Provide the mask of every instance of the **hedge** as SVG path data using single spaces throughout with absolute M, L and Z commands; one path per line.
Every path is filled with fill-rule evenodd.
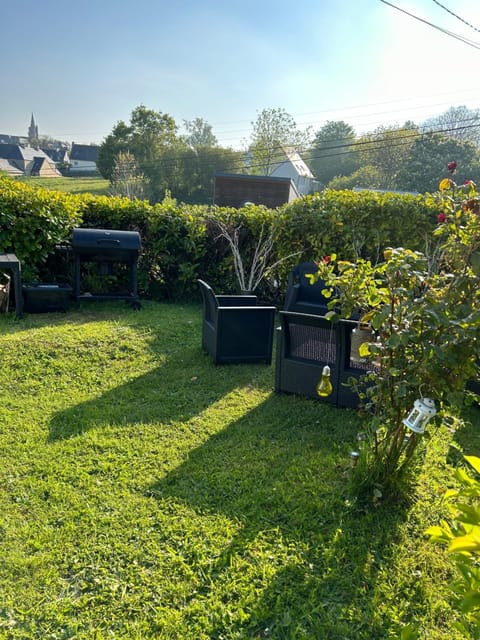
M 278 266 L 263 285 L 260 293 L 267 299 L 282 298 L 289 272 L 294 264 L 333 253 L 346 260 L 361 256 L 376 261 L 386 246 L 403 246 L 417 250 L 424 250 L 427 237 L 436 225 L 438 212 L 426 197 L 366 191 L 361 192 L 328 190 L 298 200 L 274 210 L 252 205 L 239 210 L 209 206 L 179 204 L 167 195 L 162 203 L 151 205 L 147 202 L 118 197 L 67 194 L 29 186 L 7 178 L 0 178 L 0 252 L 14 252 L 21 261 L 25 279 L 58 278 L 51 265 L 55 265 L 56 246 L 70 241 L 73 228 L 79 226 L 140 231 L 142 247 L 139 268 L 139 288 L 141 295 L 158 299 L 183 300 L 198 296 L 197 278 L 206 279 L 217 291 L 230 292 L 237 290 L 231 254 L 225 241 L 220 241 L 216 219 L 241 229 L 242 254 L 247 262 L 262 229 L 273 231 L 276 239 L 270 262 L 294 253 L 299 252 Z

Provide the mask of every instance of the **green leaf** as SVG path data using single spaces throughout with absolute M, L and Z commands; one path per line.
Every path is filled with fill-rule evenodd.
M 455 553 L 463 551 L 471 552 L 473 551 L 480 550 L 480 535 L 476 532 L 453 539 L 450 544 L 448 550 L 451 553 Z
M 400 640 L 417 640 L 419 637 L 419 632 L 417 628 L 410 624 L 405 626 L 401 629 Z
M 480 474 L 480 457 L 472 456 L 464 456 L 465 459 L 476 472 Z
M 476 591 L 471 591 L 462 598 L 460 602 L 460 607 L 463 613 L 467 613 L 471 611 L 480 607 L 480 592 Z
M 399 335 L 395 333 L 390 336 L 386 342 L 387 346 L 394 349 L 400 345 L 401 343 L 401 339 Z
M 425 532 L 425 534 L 429 536 L 433 536 L 439 538 L 444 537 L 444 536 L 446 532 L 440 526 L 436 525 L 429 527 Z

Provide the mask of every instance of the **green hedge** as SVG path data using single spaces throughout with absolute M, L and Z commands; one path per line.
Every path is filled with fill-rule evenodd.
M 65 242 L 71 237 L 72 229 L 82 222 L 82 202 L 81 197 L 54 191 L 33 188 L 8 178 L 0 177 L 0 253 L 15 253 L 21 262 L 25 279 L 34 279 L 39 267 L 44 264 L 57 245 Z
M 436 224 L 437 211 L 427 203 L 425 197 L 372 192 L 326 191 L 301 199 L 273 211 L 260 206 L 250 206 L 239 210 L 213 207 L 180 204 L 168 197 L 157 205 L 115 197 L 65 194 L 25 185 L 8 178 L 0 178 L 0 252 L 14 252 L 21 261 L 26 278 L 33 278 L 41 274 L 45 277 L 45 268 L 55 251 L 55 245 L 70 241 L 73 228 L 77 226 L 137 230 L 142 236 L 142 251 L 139 268 L 139 289 L 142 295 L 161 299 L 178 300 L 198 296 L 197 277 L 208 280 L 218 291 L 235 291 L 237 287 L 233 271 L 232 256 L 225 242 L 219 240 L 215 221 L 219 219 L 241 229 L 242 254 L 247 262 L 262 229 L 274 229 L 276 240 L 271 262 L 295 252 L 300 253 L 281 264 L 263 285 L 260 292 L 267 299 L 282 298 L 289 272 L 294 264 L 333 253 L 346 260 L 360 256 L 377 260 L 385 246 L 402 246 L 424 251 L 426 238 Z

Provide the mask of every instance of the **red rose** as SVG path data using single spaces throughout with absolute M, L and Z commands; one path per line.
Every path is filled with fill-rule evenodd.
M 330 263 L 331 259 L 332 258 L 328 255 L 323 258 L 323 262 L 326 266 L 327 265 Z
M 447 166 L 448 171 L 453 174 L 455 171 L 457 167 L 457 163 L 454 161 L 450 162 L 449 162 Z
M 440 223 L 445 223 L 447 219 L 447 215 L 443 212 L 437 215 L 437 221 Z

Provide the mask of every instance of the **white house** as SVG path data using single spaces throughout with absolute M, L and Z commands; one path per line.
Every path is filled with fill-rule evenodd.
M 307 165 L 295 149 L 286 147 L 284 149 L 286 159 L 278 164 L 270 175 L 276 177 L 290 178 L 295 185 L 297 190 L 300 195 L 306 195 L 315 191 L 319 190 L 320 185 Z

